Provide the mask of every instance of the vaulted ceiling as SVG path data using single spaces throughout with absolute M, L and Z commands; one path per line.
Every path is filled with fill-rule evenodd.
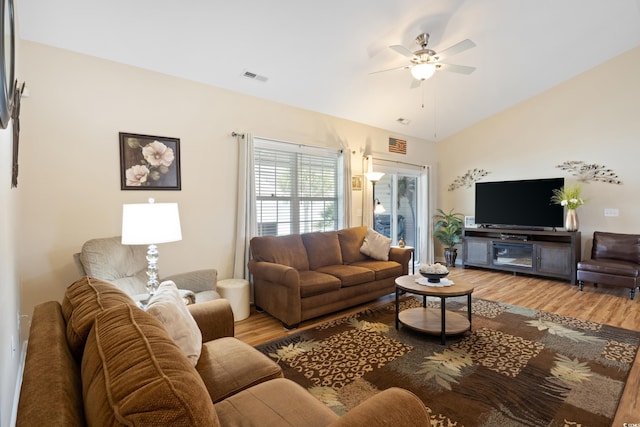
M 115 61 L 366 124 L 429 140 L 439 140 L 596 66 L 640 44 L 640 0 L 199 0 L 100 0 L 17 0 L 16 11 L 20 38 Z M 411 88 L 412 78 L 408 68 L 373 74 L 372 72 L 408 65 L 410 60 L 388 47 L 401 44 L 413 52 L 419 48 L 414 40 L 423 31 L 431 35 L 428 47 L 438 52 L 467 38 L 477 45 L 442 62 L 477 67 L 471 75 L 440 71 L 416 88 Z M 264 78 L 251 79 L 244 76 L 247 71 Z M 399 117 L 409 124 L 398 123 Z

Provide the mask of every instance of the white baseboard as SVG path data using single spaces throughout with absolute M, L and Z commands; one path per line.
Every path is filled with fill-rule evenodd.
M 15 427 L 17 420 L 17 412 L 24 370 L 25 365 L 27 345 L 28 341 L 26 339 L 22 344 L 20 362 L 18 368 L 18 373 L 17 375 L 15 389 L 12 407 L 12 412 L 10 424 L 10 427 Z

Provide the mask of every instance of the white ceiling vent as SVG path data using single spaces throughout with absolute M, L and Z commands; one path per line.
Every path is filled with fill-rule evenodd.
M 266 82 L 268 79 L 267 77 L 260 75 L 257 74 L 247 70 L 244 70 L 242 75 L 244 77 L 262 82 Z

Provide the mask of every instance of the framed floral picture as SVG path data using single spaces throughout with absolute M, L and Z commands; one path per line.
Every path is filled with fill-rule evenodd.
M 120 162 L 121 190 L 181 190 L 180 167 L 180 140 L 176 138 L 143 135 L 119 132 L 120 146 Z

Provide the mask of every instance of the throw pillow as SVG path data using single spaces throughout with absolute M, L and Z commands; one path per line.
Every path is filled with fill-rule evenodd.
M 391 239 L 386 237 L 371 229 L 368 229 L 365 238 L 361 247 L 360 252 L 374 259 L 384 261 L 388 261 L 388 257 L 391 243 Z
M 202 334 L 197 324 L 189 311 L 174 282 L 170 281 L 166 281 L 161 283 L 156 292 L 150 299 L 145 310 L 162 323 L 171 337 L 184 353 L 194 367 L 196 365 L 201 353 L 202 345 Z

